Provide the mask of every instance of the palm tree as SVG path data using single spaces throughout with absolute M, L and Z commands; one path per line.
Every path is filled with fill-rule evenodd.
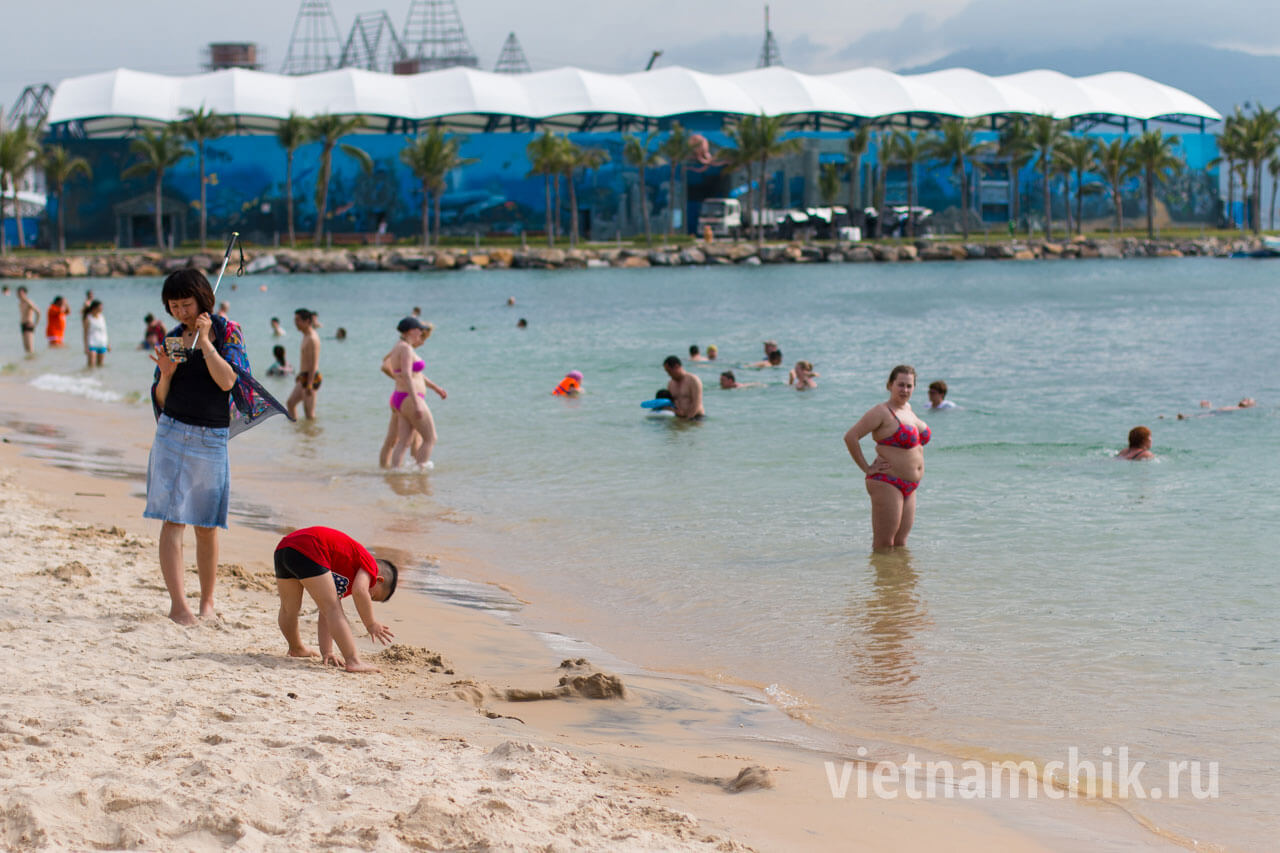
M 1136 139 L 1134 146 L 1135 161 L 1143 173 L 1147 206 L 1147 230 L 1149 239 L 1154 239 L 1154 221 L 1155 185 L 1170 175 L 1179 172 L 1183 163 L 1173 152 L 1172 147 L 1179 144 L 1179 136 L 1165 136 L 1159 129 L 1146 132 Z
M 162 200 L 162 185 L 165 171 L 195 152 L 184 146 L 177 130 L 170 124 L 160 130 L 144 129 L 130 143 L 130 150 L 140 156 L 141 160 L 123 172 L 121 176 L 126 178 L 155 173 L 155 223 L 157 247 L 164 248 Z
M 434 126 L 425 134 L 409 140 L 400 154 L 401 159 L 420 180 L 423 194 L 422 221 L 423 248 L 431 245 L 429 221 L 431 211 L 434 207 L 434 225 L 435 243 L 439 244 L 441 199 L 448 174 L 455 169 L 478 161 L 471 158 L 461 158 L 458 153 L 463 139 L 456 136 L 446 136 L 442 127 Z
M 1123 232 L 1123 185 L 1138 173 L 1138 167 L 1134 159 L 1134 138 L 1117 137 L 1108 142 L 1104 142 L 1100 139 L 1094 139 L 1096 161 L 1109 187 L 1114 209 L 1115 229 L 1117 235 Z
M 1076 186 L 1075 197 L 1075 227 L 1077 235 L 1082 233 L 1082 205 L 1084 185 L 1083 181 L 1086 174 L 1096 167 L 1095 153 L 1096 149 L 1092 139 L 1082 136 L 1065 138 L 1059 145 L 1058 152 L 1061 163 L 1068 176 L 1068 208 L 1070 201 L 1070 175 L 1074 173 Z
M 677 190 L 677 171 L 679 166 L 685 162 L 689 154 L 689 135 L 679 122 L 672 122 L 667 138 L 660 147 L 659 151 L 667 160 L 670 172 L 669 183 L 669 196 L 667 234 L 663 241 L 669 240 L 669 236 L 675 229 L 675 218 L 676 204 L 679 197 Z
M 839 194 L 841 179 L 841 164 L 835 163 L 822 163 L 818 179 L 818 189 L 824 205 L 828 207 L 833 206 Z
M 17 126 L 9 130 L 0 129 L 0 255 L 6 251 L 4 235 L 3 191 L 8 188 L 12 189 L 13 206 L 16 222 L 18 246 L 23 247 L 25 243 L 17 190 L 24 175 L 39 158 L 40 150 L 39 135 L 41 127 L 29 125 L 24 118 Z
M 1267 170 L 1272 179 L 1272 189 L 1269 222 L 1269 230 L 1275 230 L 1275 214 L 1277 198 L 1277 192 L 1280 191 L 1280 157 L 1272 157 L 1267 164 Z
M 178 124 L 179 133 L 187 140 L 196 144 L 198 157 L 200 182 L 200 246 L 202 250 L 206 248 L 207 238 L 207 215 L 206 194 L 205 149 L 206 142 L 226 135 L 232 129 L 232 122 L 211 109 L 207 111 L 203 105 L 195 110 L 184 108 L 181 113 L 186 117 Z
M 551 186 L 551 176 L 558 171 L 559 143 L 558 138 L 549 130 L 545 130 L 543 134 L 530 141 L 526 147 L 526 154 L 531 166 L 528 177 L 540 174 L 544 176 L 547 247 L 554 247 L 553 212 Z
M 963 238 L 967 240 L 969 236 L 969 218 L 971 209 L 970 194 L 970 183 L 966 166 L 971 163 L 975 171 L 982 168 L 978 158 L 986 154 L 991 147 L 985 143 L 979 143 L 976 139 L 977 126 L 974 122 L 959 118 L 944 120 L 940 126 L 938 135 L 925 140 L 925 152 L 932 158 L 951 164 L 953 174 L 961 189 L 961 221 Z
M 57 199 L 56 245 L 59 252 L 66 252 L 65 233 L 65 198 L 63 190 L 65 183 L 79 173 L 91 179 L 92 171 L 87 160 L 82 157 L 74 157 L 61 145 L 52 145 L 45 149 L 42 159 L 42 164 L 47 180 L 53 185 Z
M 1016 224 L 1020 218 L 1021 188 L 1020 177 L 1021 171 L 1032 161 L 1034 154 L 1026 119 L 1020 116 L 1012 116 L 1001 131 L 997 152 L 998 156 L 1005 159 L 1008 165 L 1008 179 L 1011 192 L 1011 214 L 1010 221 Z
M 759 160 L 761 179 L 761 190 L 758 197 L 757 238 L 757 245 L 763 244 L 764 228 L 764 208 L 767 202 L 768 162 L 770 158 L 780 158 L 800 151 L 803 143 L 798 139 L 782 140 L 785 116 L 767 116 L 762 113 L 758 118 L 756 146 L 756 152 Z
M 1225 215 L 1230 228 L 1235 228 L 1234 200 L 1235 180 L 1237 173 L 1237 164 L 1244 159 L 1244 139 L 1243 126 L 1247 120 L 1240 107 L 1236 106 L 1233 114 L 1225 119 L 1223 130 L 1218 139 L 1219 156 L 1209 161 L 1208 167 L 1220 166 L 1225 163 L 1227 168 L 1228 189 Z
M 567 145 L 563 152 L 563 163 L 570 199 L 571 218 L 570 223 L 570 247 L 576 246 L 579 238 L 579 222 L 576 192 L 576 172 L 580 169 L 597 169 L 610 158 L 606 150 L 595 148 L 584 148 L 566 139 Z
M 1264 165 L 1268 159 L 1275 155 L 1280 143 L 1280 108 L 1268 110 L 1258 106 L 1254 115 L 1249 118 L 1243 127 L 1244 135 L 1243 152 L 1252 186 L 1252 193 L 1249 197 L 1250 217 L 1255 235 L 1261 233 L 1261 220 L 1260 199 Z
M 624 160 L 638 169 L 638 184 L 641 197 L 641 207 L 646 241 L 647 245 L 652 246 L 651 222 L 650 222 L 646 181 L 646 169 L 663 164 L 663 159 L 659 150 L 651 148 L 651 143 L 657 134 L 656 131 L 645 134 L 643 139 L 632 134 L 625 134 L 624 139 Z
M 300 146 L 312 141 L 312 128 L 309 120 L 292 112 L 288 118 L 281 122 L 276 131 L 276 137 L 286 154 L 286 185 L 285 189 L 288 239 L 291 248 L 296 247 L 295 221 L 294 217 L 293 168 L 295 152 Z
M 315 195 L 317 218 L 313 239 L 315 246 L 320 247 L 323 237 L 327 212 L 328 191 L 331 174 L 333 150 L 337 147 L 358 161 L 366 172 L 372 172 L 373 160 L 366 152 L 352 145 L 338 143 L 340 139 L 365 126 L 365 119 L 361 116 L 341 116 L 325 113 L 311 118 L 311 138 L 322 143 L 319 176 L 318 174 Z
M 861 163 L 870 143 L 870 126 L 863 124 L 848 137 L 846 145 L 848 170 L 850 183 L 849 194 L 849 206 L 850 214 L 862 208 L 861 195 Z
M 1039 161 L 1042 178 L 1042 188 L 1044 196 L 1045 240 L 1052 240 L 1052 205 L 1050 179 L 1053 169 L 1055 151 L 1066 138 L 1062 123 L 1049 115 L 1037 115 L 1032 117 L 1029 129 L 1029 141 L 1032 149 Z
M 735 147 L 718 149 L 716 159 L 724 164 L 725 169 L 731 174 L 742 168 L 746 174 L 746 207 L 749 212 L 754 210 L 753 204 L 754 192 L 753 169 L 757 158 L 758 122 L 755 116 L 748 115 L 742 117 L 738 124 L 727 132 Z M 736 229 L 733 234 L 735 243 L 739 237 Z
M 923 133 L 915 137 L 908 131 L 894 130 L 888 138 L 881 153 L 886 165 L 901 165 L 906 168 L 908 189 L 907 205 L 908 209 L 907 222 L 908 236 L 915 237 L 915 212 L 916 166 L 928 158 L 927 146 L 929 141 Z

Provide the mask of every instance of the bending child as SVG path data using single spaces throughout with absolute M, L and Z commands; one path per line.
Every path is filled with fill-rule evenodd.
M 350 596 L 371 638 L 385 645 L 394 637 L 393 631 L 373 618 L 372 601 L 387 601 L 395 591 L 399 572 L 390 561 L 373 557 L 364 547 L 341 531 L 318 526 L 300 529 L 285 536 L 278 544 L 274 557 L 280 604 L 278 624 L 289 646 L 288 655 L 294 657 L 321 657 L 324 663 L 343 667 L 349 672 L 377 672 L 378 667 L 360 660 L 353 633 L 343 611 L 341 599 Z M 318 606 L 318 652 L 302 643 L 298 622 L 304 588 Z M 332 653 L 335 640 L 342 656 L 340 660 Z

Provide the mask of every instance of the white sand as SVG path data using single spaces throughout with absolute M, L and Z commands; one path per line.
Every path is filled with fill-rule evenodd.
M 396 683 L 412 675 L 416 685 L 452 698 L 454 677 L 409 663 L 381 663 L 385 673 L 359 677 L 283 656 L 272 596 L 254 587 L 259 578 L 221 583 L 220 622 L 185 630 L 166 619 L 153 542 L 115 529 L 68 522 L 15 484 L 8 471 L 0 482 L 0 549 L 6 555 L 0 579 L 0 643 L 6 689 L 0 701 L 0 845 L 6 849 L 240 849 L 253 850 L 568 849 L 576 846 L 684 850 L 747 849 L 699 828 L 697 820 L 650 797 L 597 762 L 562 749 L 511 739 L 492 745 L 494 725 L 454 698 L 408 711 L 387 700 Z

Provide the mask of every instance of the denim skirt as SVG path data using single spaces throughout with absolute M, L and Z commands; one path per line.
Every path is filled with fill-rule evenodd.
M 226 529 L 229 499 L 228 429 L 194 426 L 180 422 L 162 414 L 159 419 L 148 463 L 146 517 L 175 523 Z

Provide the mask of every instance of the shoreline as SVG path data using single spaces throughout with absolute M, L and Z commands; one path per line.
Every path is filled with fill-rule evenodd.
M 449 708 L 446 730 L 472 746 L 486 738 L 521 739 L 520 749 L 564 749 L 606 766 L 607 789 L 621 781 L 628 802 L 660 791 L 659 802 L 644 807 L 695 812 L 706 824 L 761 849 L 825 848 L 858 831 L 875 850 L 923 844 L 988 850 L 993 838 L 1005 849 L 1039 849 L 1067 839 L 1082 844 L 1120 838 L 1159 847 L 1169 843 L 1133 825 L 1121 810 L 1076 812 L 1079 805 L 932 802 L 832 800 L 821 763 L 839 756 L 743 736 L 724 722 L 757 714 L 723 690 L 652 673 L 626 673 L 627 700 L 512 703 L 489 698 L 483 709 L 496 717 L 481 717 L 473 706 L 442 693 L 432 674 L 413 665 L 426 659 L 415 651 L 404 668 L 397 664 L 376 691 L 357 678 L 338 675 L 340 687 L 353 691 L 352 708 L 378 690 L 391 707 L 411 708 L 415 718 Z M 388 620 L 408 646 L 441 650 L 457 669 L 481 683 L 544 689 L 555 685 L 555 656 L 538 638 L 483 611 L 455 607 L 420 595 L 395 601 Z M 235 523 L 223 538 L 222 564 L 239 564 L 244 571 L 221 574 L 223 620 L 234 628 L 212 636 L 232 644 L 215 655 L 221 667 L 200 676 L 218 684 L 244 676 L 244 666 L 296 679 L 329 676 L 322 668 L 295 667 L 284 657 L 274 625 L 272 594 L 251 581 L 265 572 L 276 534 Z M 49 463 L 20 456 L 21 447 L 6 442 L 1 458 L 12 489 L 32 490 L 35 482 L 56 511 L 141 543 L 155 534 L 141 517 L 136 481 L 63 471 L 49 479 Z M 146 591 L 129 618 L 177 643 L 211 637 L 207 632 L 185 633 L 164 621 L 158 574 L 146 544 L 131 545 L 130 580 Z M 768 767 L 774 788 L 729 796 L 723 786 L 746 766 Z M 686 849 L 677 835 L 632 836 L 635 848 Z M 235 646 L 238 630 L 251 633 L 250 651 Z M 719 837 L 719 849 L 744 849 L 728 838 Z M 305 747 L 322 755 L 332 748 L 323 741 Z M 412 821 L 413 813 L 399 811 L 392 822 Z M 393 735 L 386 726 L 361 739 Z M 278 838 L 264 841 L 271 849 L 284 849 Z M 92 591 L 92 575 L 76 591 Z M 537 778 L 536 785 L 550 786 L 557 780 Z M 884 744 L 885 756 L 886 761 L 897 747 Z M 489 842 L 502 848 L 507 843 L 494 836 Z M 617 818 L 629 826 L 634 814 Z M 61 401 L 74 410 L 80 401 Z M 199 706 L 217 718 L 216 708 Z
M 1069 237 L 1064 240 L 1023 239 L 971 242 L 908 239 L 838 245 L 778 241 L 758 247 L 750 241 L 696 242 L 687 246 L 646 248 L 596 244 L 584 248 L 492 247 L 424 249 L 418 246 L 369 246 L 357 248 L 291 249 L 252 246 L 243 249 L 248 274 L 265 273 L 392 272 L 503 269 L 569 269 L 827 263 L 872 263 L 998 260 L 1126 259 L 1131 258 L 1222 257 L 1261 250 L 1264 242 L 1254 238 L 1139 238 Z M 215 274 L 222 266 L 216 249 L 192 252 L 137 249 L 90 251 L 62 254 L 0 257 L 0 279 L 63 278 L 158 277 L 181 268 L 196 267 Z

